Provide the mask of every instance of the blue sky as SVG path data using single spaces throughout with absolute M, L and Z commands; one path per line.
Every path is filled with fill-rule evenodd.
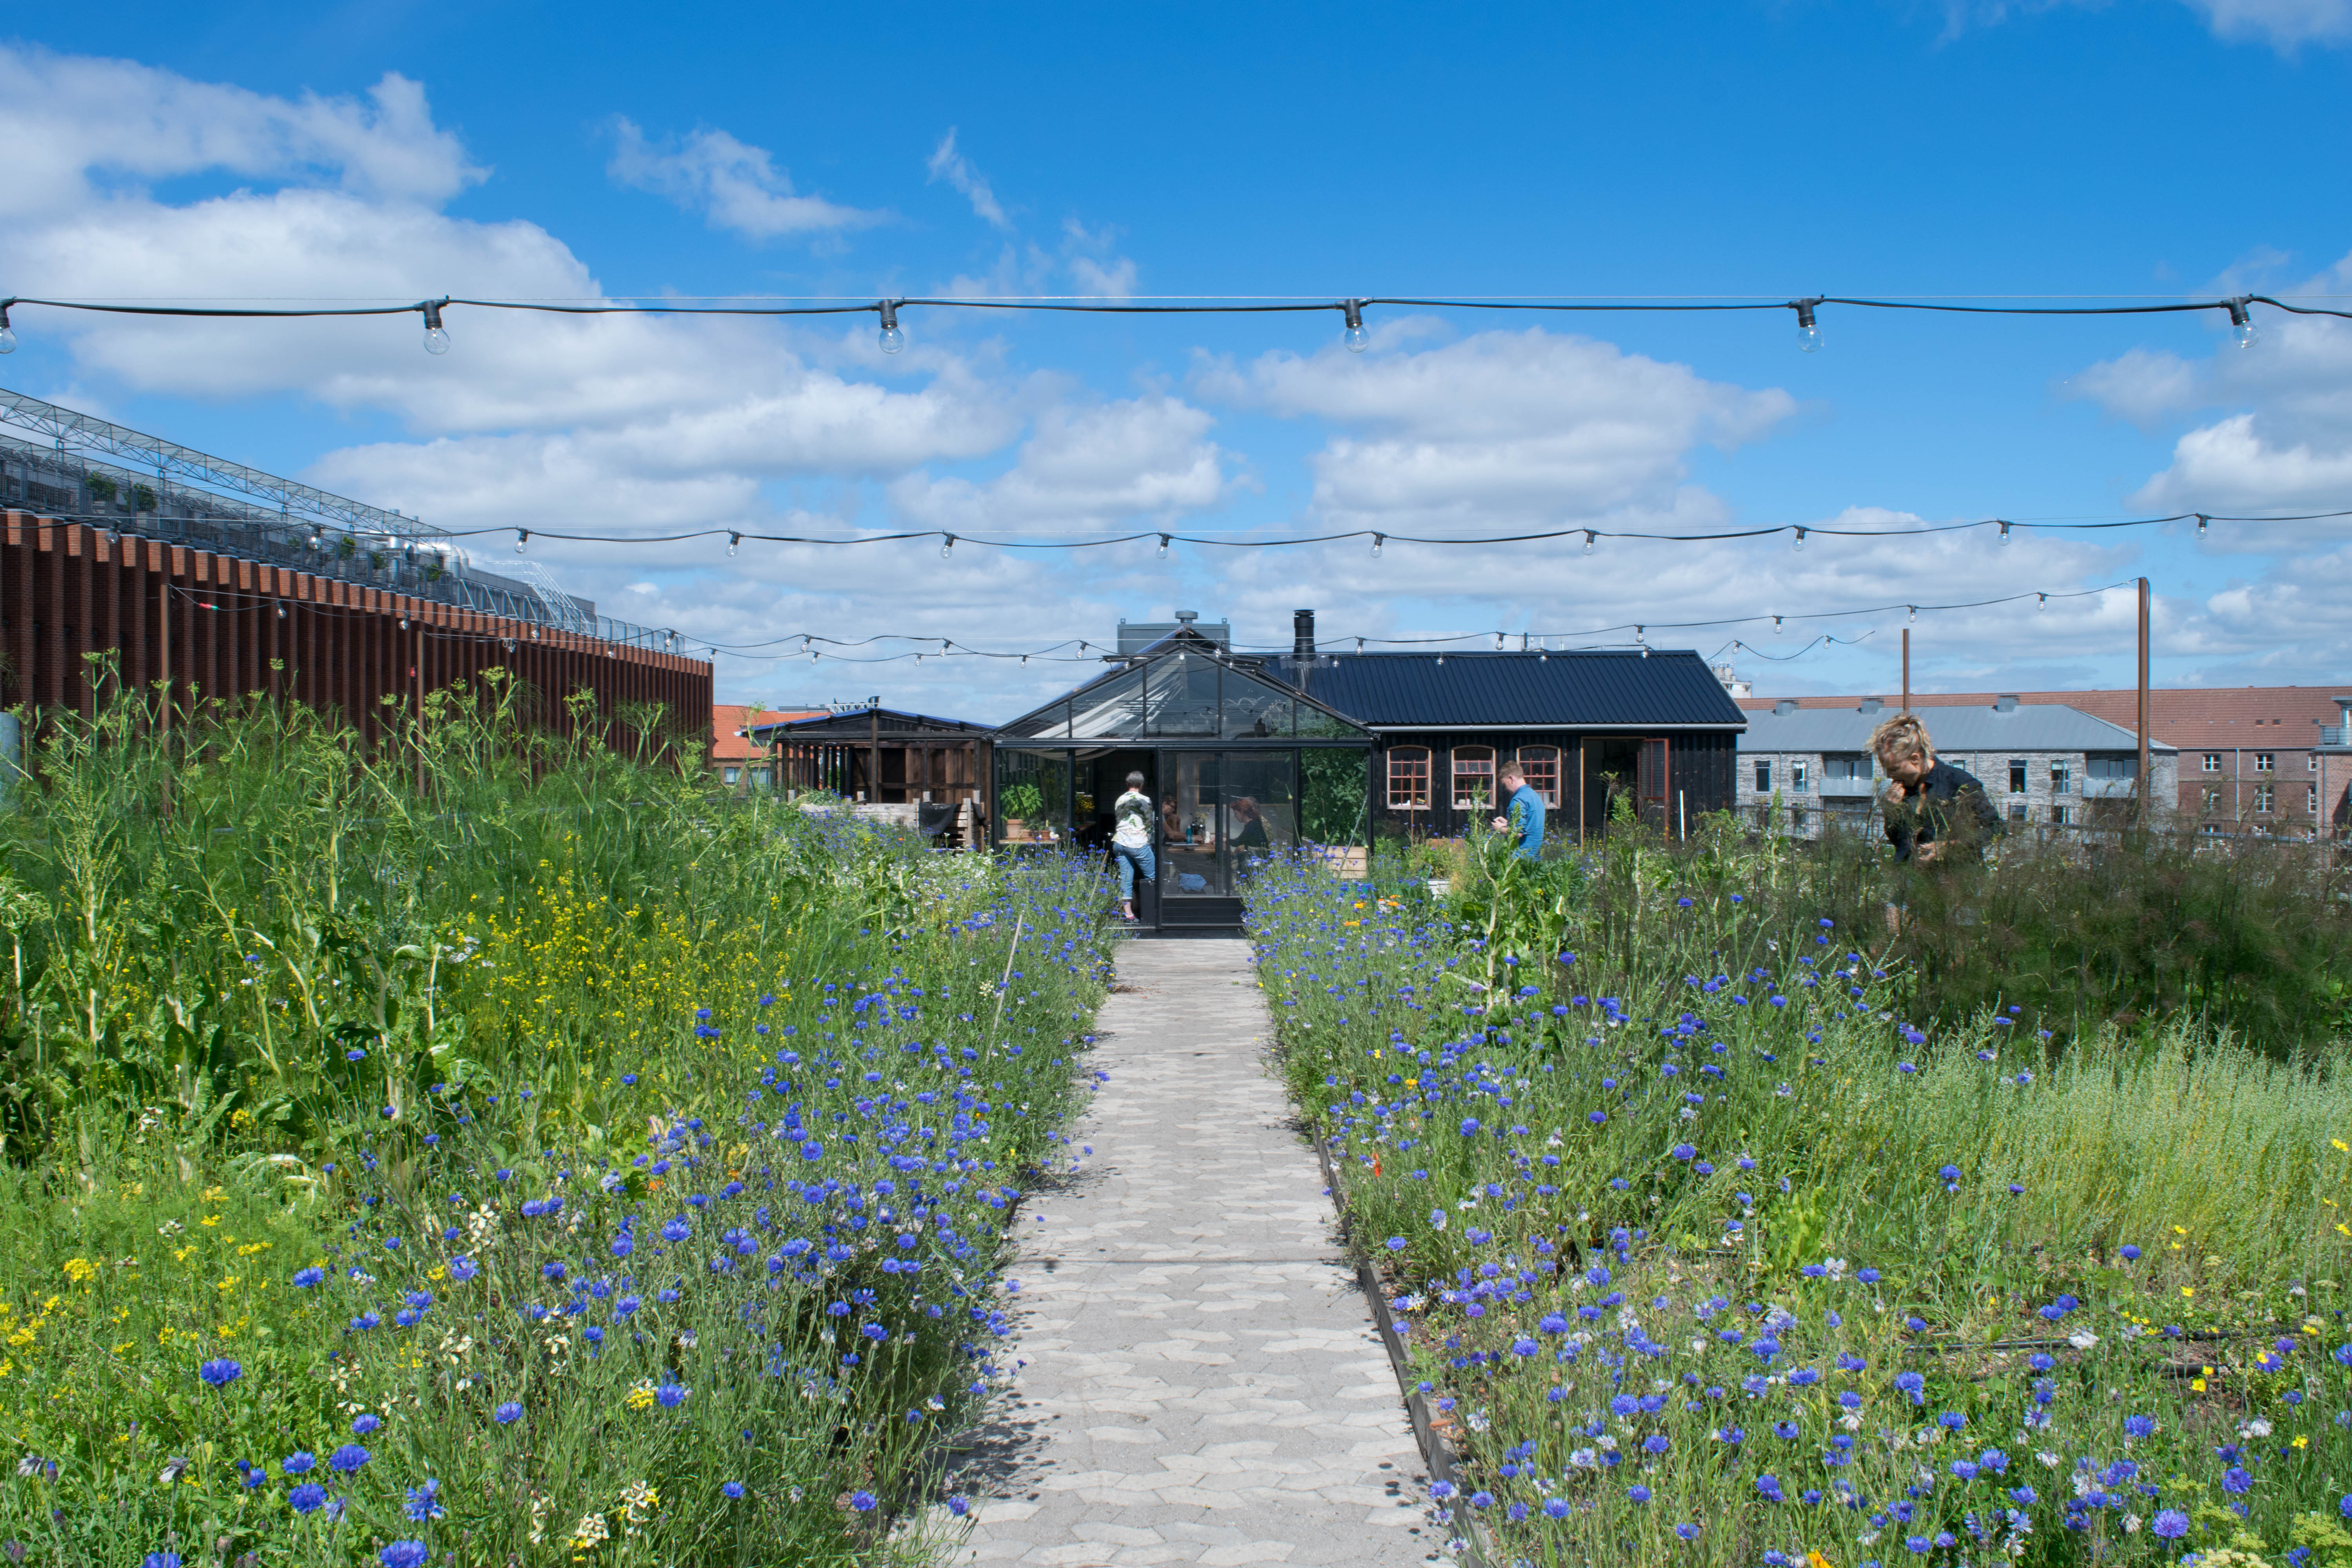
M 242 5 L 54 11 L 0 44 L 0 291 L 108 299 L 992 295 L 2200 296 L 2255 290 L 2352 308 L 2352 217 L 2345 195 L 2352 0 L 2142 0 L 2142 4 L 1783 4 L 1599 9 L 1307 7 L 1150 10 L 708 8 L 664 27 L 619 6 Z M 2078 521 L 2179 510 L 2272 513 L 2352 507 L 2352 323 L 2277 317 L 2242 351 L 2215 316 L 1997 321 L 1824 310 L 1822 352 L 1800 354 L 1788 314 L 1494 318 L 1377 310 L 1368 353 L 1344 353 L 1336 316 L 1057 320 L 908 310 L 907 353 L 879 354 L 872 323 L 530 319 L 451 311 L 452 353 L 424 355 L 415 321 L 262 325 L 90 319 L 22 308 L 2 384 L 457 527 L 624 534 L 710 527 L 842 536 L 906 528 L 1070 540 L 1150 528 L 1241 538 L 1354 528 L 1450 535 L 1563 527 L 1669 531 L 1796 524 L 1887 530 L 1969 516 Z M 896 632 L 1023 649 L 1195 607 L 1256 644 L 1285 641 L 1297 605 L 1336 637 L 1580 629 L 2076 591 L 2147 573 L 2158 593 L 2157 678 L 2185 685 L 2346 681 L 2352 529 L 2342 522 L 2104 533 L 1693 544 L 1328 547 L 1248 552 L 1133 545 L 1048 557 L 886 543 L 856 550 L 534 544 L 533 556 L 609 613 L 721 644 Z M 2128 595 L 1920 615 L 1914 681 L 1925 689 L 2127 684 L 2133 653 Z M 1007 717 L 1085 669 L 933 658 L 866 666 L 720 658 L 723 698 L 864 697 L 982 719 Z M 1836 622 L 1854 645 L 1808 650 L 1799 622 L 1649 636 L 1732 658 L 1765 694 L 1891 686 L 1904 613 Z

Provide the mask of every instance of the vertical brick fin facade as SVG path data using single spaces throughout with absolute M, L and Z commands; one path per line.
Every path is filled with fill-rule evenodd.
M 500 668 L 525 689 L 524 721 L 553 734 L 576 734 L 567 699 L 583 687 L 593 693 L 595 716 L 610 722 L 624 705 L 659 703 L 685 735 L 707 727 L 714 691 L 710 664 L 430 601 L 9 510 L 0 517 L 0 708 L 22 708 L 35 725 L 69 712 L 91 716 L 97 703 L 82 655 L 114 650 L 123 684 L 144 690 L 167 678 L 181 714 L 205 701 L 260 695 L 336 711 L 372 744 L 395 738 L 427 694 Z M 396 714 L 390 722 L 381 699 L 394 698 Z

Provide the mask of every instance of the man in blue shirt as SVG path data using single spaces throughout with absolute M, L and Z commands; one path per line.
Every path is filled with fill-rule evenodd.
M 1530 861 L 1539 859 L 1544 833 L 1545 808 L 1541 796 L 1529 786 L 1517 763 L 1505 763 L 1497 773 L 1498 783 L 1508 793 L 1503 805 L 1507 815 L 1493 818 L 1494 830 L 1514 834 L 1518 840 L 1516 855 Z

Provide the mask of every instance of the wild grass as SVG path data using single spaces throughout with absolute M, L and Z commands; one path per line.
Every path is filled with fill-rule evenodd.
M 533 741 L 494 687 L 477 703 L 444 699 L 397 750 L 365 752 L 349 730 L 298 709 L 210 712 L 169 732 L 135 696 L 53 736 L 0 832 L 6 1162 L 0 1183 L 0 1427 L 17 1462 L 0 1482 L 0 1551 L 54 1563 L 341 1562 L 876 1562 L 922 1557 L 939 1543 L 891 1535 L 891 1520 L 923 1512 L 934 1441 L 996 1378 L 997 1269 L 1008 1214 L 1085 1098 L 1087 1029 L 1106 967 L 1099 874 L 1066 859 L 997 864 L 709 787 L 685 756 Z
M 2329 1551 L 2339 1497 L 2352 1485 L 2352 1351 L 2339 1298 L 2352 1237 L 2352 1090 L 2341 1049 L 2321 1037 L 2273 1059 L 2182 1014 L 2062 1036 L 2016 1000 L 1942 1019 L 1853 869 L 1720 837 L 1671 856 L 1626 836 L 1584 863 L 1527 868 L 1475 844 L 1444 901 L 1407 880 L 1344 885 L 1312 865 L 1262 870 L 1249 913 L 1293 1090 L 1334 1153 L 1352 1235 L 1384 1265 L 1426 1378 L 1470 1459 L 1459 1509 L 1528 1562 L 1764 1562 L 2170 1561 L 2186 1550 Z M 1803 901 L 1845 875 L 1854 919 Z

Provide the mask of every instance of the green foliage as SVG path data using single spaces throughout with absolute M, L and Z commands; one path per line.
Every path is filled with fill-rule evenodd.
M 435 699 L 422 724 L 373 752 L 348 728 L 298 707 L 161 716 L 133 694 L 53 731 L 0 837 L 0 1428 L 28 1468 L 0 1496 L 0 1531 L 46 1563 L 369 1560 L 390 1540 L 426 1540 L 440 1562 L 887 1563 L 929 1550 L 885 1526 L 920 1509 L 938 1437 L 995 1386 L 998 1272 L 1011 1211 L 1082 1101 L 1080 1036 L 1106 973 L 1099 870 L 1053 857 L 1006 864 L 929 852 L 908 835 L 716 791 L 646 713 L 605 737 L 553 742 L 516 723 L 518 695 L 493 682 L 475 700 Z M 325 1484 L 335 1507 L 299 1512 L 302 1483 Z M 326 1458 L 351 1443 L 371 1457 L 346 1475 Z M 198 1367 L 232 1362 L 237 1374 L 215 1386 Z
M 1006 786 L 1002 792 L 999 804 L 1002 814 L 1009 820 L 1026 821 L 1036 818 L 1043 813 L 1045 805 L 1042 792 L 1036 784 L 1024 781 Z

